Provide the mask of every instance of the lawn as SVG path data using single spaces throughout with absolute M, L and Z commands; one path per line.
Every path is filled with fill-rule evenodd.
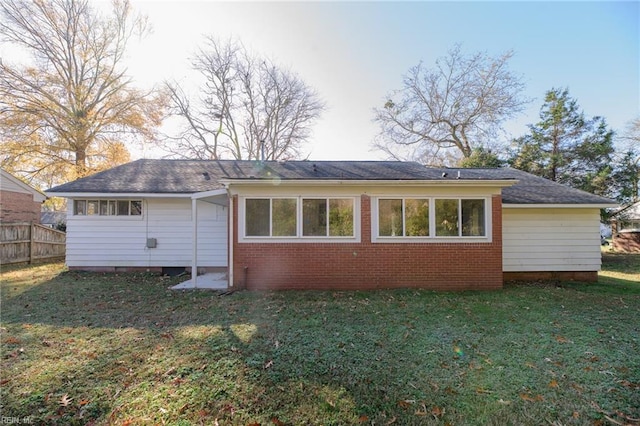
M 28 421 L 32 424 L 130 425 L 155 424 L 190 425 L 376 424 L 525 425 L 638 424 L 640 416 L 640 256 L 606 255 L 601 283 L 510 284 L 500 291 L 453 293 L 407 290 L 359 292 L 239 292 L 228 295 L 205 291 L 175 292 L 166 289 L 179 279 L 143 274 L 107 274 L 68 272 L 59 264 L 3 269 L 1 291 L 1 350 L 0 391 L 3 422 Z

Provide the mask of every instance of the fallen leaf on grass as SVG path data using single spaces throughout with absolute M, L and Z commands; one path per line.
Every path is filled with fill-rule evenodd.
M 278 417 L 273 417 L 271 420 L 274 425 L 279 426 L 285 426 L 285 423 L 284 423 L 277 418 Z
M 82 399 L 79 403 L 80 407 L 81 406 L 87 405 L 90 401 L 87 399 Z
M 59 405 L 62 407 L 66 407 L 72 402 L 73 398 L 71 398 L 67 395 L 69 394 L 64 394 L 60 399 L 59 401 Z
M 476 389 L 476 393 L 479 394 L 488 394 L 492 393 L 492 391 L 479 387 L 477 388 Z
M 412 400 L 399 400 L 397 404 L 402 408 L 404 409 L 408 409 L 414 401 Z
M 437 406 L 436 406 L 431 409 L 431 413 L 435 418 L 440 417 L 444 415 L 445 411 L 446 410 Z
M 8 344 L 20 344 L 21 342 L 20 340 L 14 337 L 9 337 L 5 339 L 5 343 Z
M 364 415 L 361 415 L 358 419 L 359 423 L 363 423 L 368 422 L 369 419 L 368 416 Z
M 578 419 L 579 417 L 579 413 L 576 411 L 575 410 L 572 414 L 572 416 L 574 419 Z
M 264 367 L 262 368 L 267 369 L 273 366 L 273 360 L 269 360 L 264 366 Z
M 537 402 L 544 401 L 544 397 L 541 395 L 532 396 L 526 393 L 520 393 L 520 397 L 525 401 L 532 402 Z
M 511 403 L 511 401 L 506 401 L 502 399 L 499 399 L 497 402 L 504 405 L 510 405 Z
M 570 341 L 564 337 L 560 335 L 555 335 L 555 340 L 559 343 L 567 343 Z
M 559 386 L 558 382 L 554 379 L 553 380 L 552 379 L 548 385 L 550 388 L 558 388 Z

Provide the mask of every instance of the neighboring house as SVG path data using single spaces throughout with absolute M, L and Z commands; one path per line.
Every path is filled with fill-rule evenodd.
M 449 290 L 501 288 L 504 280 L 545 278 L 596 280 L 600 264 L 599 209 L 616 205 L 612 201 L 512 169 L 436 169 L 409 162 L 361 161 L 293 161 L 283 162 L 172 160 L 139 160 L 48 190 L 48 195 L 68 198 L 67 237 L 67 263 L 70 269 L 108 270 L 162 270 L 166 268 L 191 268 L 192 275 L 211 270 L 228 271 L 229 287 L 255 289 L 358 289 L 412 287 Z
M 67 215 L 66 211 L 42 211 L 41 213 L 40 220 L 41 224 L 49 227 L 54 229 L 61 225 L 66 225 L 66 219 Z
M 636 202 L 619 210 L 613 214 L 611 222 L 612 232 L 613 247 L 615 251 L 626 252 L 640 252 L 640 202 Z
M 0 168 L 0 222 L 5 223 L 21 222 L 36 223 L 40 223 L 41 204 L 48 198 L 45 195 L 4 170 Z

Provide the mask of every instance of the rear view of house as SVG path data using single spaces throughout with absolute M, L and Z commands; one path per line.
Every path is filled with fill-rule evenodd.
M 505 279 L 553 278 L 595 280 L 600 266 L 599 208 L 612 206 L 611 201 L 512 169 L 436 169 L 409 162 L 361 161 L 302 161 L 280 162 L 173 160 L 140 160 L 48 190 L 48 194 L 68 198 L 67 230 L 68 234 L 67 263 L 71 269 L 116 270 L 186 268 L 196 277 L 198 272 L 227 271 L 229 287 L 255 289 L 356 289 L 414 287 L 447 290 L 500 288 Z

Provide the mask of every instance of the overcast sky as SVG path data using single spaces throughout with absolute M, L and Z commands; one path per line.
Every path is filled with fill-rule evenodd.
M 169 78 L 185 82 L 192 81 L 187 61 L 202 41 L 202 34 L 212 34 L 224 38 L 235 35 L 249 48 L 296 72 L 308 84 L 317 90 L 328 106 L 307 147 L 311 159 L 383 159 L 383 153 L 372 151 L 370 145 L 379 128 L 372 121 L 374 107 L 383 105 L 386 93 L 401 87 L 402 75 L 421 60 L 429 67 L 456 43 L 461 43 L 464 52 L 486 51 L 493 56 L 512 49 L 515 53 L 509 68 L 523 76 L 527 86 L 526 96 L 536 99 L 524 115 L 506 125 L 514 137 L 524 134 L 527 123 L 536 123 L 544 92 L 554 87 L 567 87 L 588 116 L 602 115 L 616 131 L 640 113 L 640 3 L 636 1 L 616 2 L 320 2 L 267 2 L 163 1 L 133 0 L 135 9 L 147 15 L 155 31 L 130 51 L 129 71 L 140 85 L 150 85 Z M 148 150 L 140 155 L 153 156 Z

